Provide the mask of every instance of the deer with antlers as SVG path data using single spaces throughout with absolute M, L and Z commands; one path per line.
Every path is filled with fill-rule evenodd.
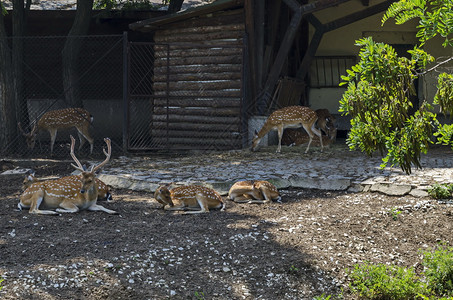
M 39 131 L 48 131 L 50 135 L 50 144 L 51 156 L 53 151 L 58 129 L 66 129 L 75 127 L 77 130 L 80 143 L 79 150 L 81 149 L 86 139 L 90 144 L 90 155 L 93 151 L 94 140 L 89 133 L 89 128 L 93 120 L 92 115 L 87 110 L 80 108 L 65 108 L 67 109 L 61 109 L 51 111 L 44 113 L 37 123 L 35 122 L 33 127 L 29 133 L 26 133 L 23 129 L 20 122 L 18 123 L 18 127 L 21 133 L 25 136 L 27 145 L 29 149 L 33 149 L 35 145 L 37 135 Z
M 314 135 L 316 135 L 320 138 L 321 148 L 321 152 L 323 147 L 321 132 L 316 128 L 315 124 L 318 119 L 318 117 L 312 109 L 302 106 L 290 106 L 275 111 L 268 117 L 263 126 L 259 132 L 255 131 L 255 135 L 252 141 L 251 151 L 255 151 L 257 148 L 261 139 L 271 130 L 277 130 L 279 142 L 278 143 L 277 153 L 281 153 L 281 142 L 283 134 L 283 130 L 286 128 L 296 128 L 303 127 L 309 136 L 309 142 L 305 152 L 306 153 L 308 152 Z
M 98 194 L 98 189 L 95 178 L 95 172 L 104 166 L 110 160 L 111 154 L 111 143 L 110 139 L 106 138 L 104 140 L 107 146 L 107 152 L 103 149 L 106 159 L 98 165 L 94 166 L 88 171 L 81 164 L 74 154 L 75 140 L 71 135 L 71 156 L 77 165 L 71 164 L 75 169 L 80 171 L 81 173 L 77 179 L 73 176 L 64 177 L 60 179 L 37 182 L 33 184 L 24 191 L 20 197 L 20 201 L 18 205 L 19 209 L 28 208 L 30 213 L 37 214 L 50 214 L 55 215 L 59 213 L 74 213 L 80 210 L 101 211 L 111 214 L 116 214 L 117 212 L 103 207 L 97 204 Z
M 229 199 L 237 203 L 256 203 L 260 204 L 267 203 L 273 200 L 280 202 L 281 198 L 277 189 L 274 185 L 267 181 L 261 180 L 248 180 L 246 181 L 239 181 L 233 184 L 229 191 L 228 195 Z
M 113 201 L 112 195 L 111 195 L 109 186 L 102 181 L 96 177 L 96 183 L 98 190 L 98 200 L 105 200 L 108 202 Z M 50 179 L 46 178 L 36 178 L 34 170 L 30 170 L 26 172 L 26 173 L 22 183 L 22 191 L 24 191 L 34 183 L 38 182 L 42 182 Z M 72 185 L 70 189 L 77 189 L 81 183 L 79 175 L 72 175 L 67 181 L 67 183 Z M 52 178 L 52 180 L 59 179 L 57 178 Z
M 168 185 L 163 185 L 156 189 L 154 197 L 158 202 L 162 204 L 165 210 L 174 211 L 185 211 L 184 214 L 192 214 L 205 213 L 209 212 L 209 209 L 221 209 L 222 212 L 225 208 L 225 205 L 222 198 L 218 192 L 210 188 L 195 185 L 179 186 L 170 190 Z

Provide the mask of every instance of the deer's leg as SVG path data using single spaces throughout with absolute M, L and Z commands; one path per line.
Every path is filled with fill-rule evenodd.
M 44 195 L 44 191 L 40 190 L 41 191 L 38 191 L 34 194 L 33 195 L 31 200 L 31 204 L 30 208 L 29 213 L 34 214 L 40 214 L 55 215 L 59 214 L 57 212 L 49 210 L 40 210 L 39 207 L 42 203 Z
M 185 214 L 194 214 L 205 213 L 209 212 L 208 202 L 208 198 L 205 196 L 201 194 L 197 194 L 196 197 L 196 199 L 201 209 L 199 209 L 192 211 L 187 211 L 183 213 Z
M 80 132 L 80 131 L 77 132 L 78 134 L 80 144 L 79 147 L 79 151 L 80 151 L 85 143 L 85 139 L 86 140 Z
M 50 146 L 51 150 L 51 155 L 53 154 L 53 150 L 55 141 L 56 139 L 57 133 L 57 129 L 49 129 L 50 136 L 51 142 Z
M 278 134 L 278 138 L 279 142 L 278 143 L 278 147 L 276 152 L 279 153 L 281 152 L 281 142 L 283 134 L 283 129 L 284 131 L 283 124 L 279 124 L 277 128 Z
M 322 132 L 314 126 L 316 125 L 314 123 L 311 128 L 314 133 L 315 134 L 320 138 L 321 152 L 323 151 L 324 145 L 323 147 Z
M 93 150 L 94 143 L 94 139 L 91 136 L 89 132 L 89 124 L 85 125 L 79 128 L 78 126 L 77 128 L 79 135 L 79 139 L 80 137 L 81 134 L 90 144 L 90 154 L 92 154 Z M 79 149 L 80 151 L 80 148 Z
M 60 208 L 57 208 L 56 211 L 62 213 L 75 213 L 79 211 L 79 208 L 74 204 L 69 201 L 63 201 L 60 205 L 59 204 Z
M 248 203 L 251 199 L 252 201 L 252 197 L 249 195 L 245 194 L 243 195 L 239 195 L 232 198 L 234 199 L 230 199 L 233 201 L 237 203 Z
M 91 205 L 91 206 L 87 208 L 87 210 L 92 211 L 101 211 L 105 212 L 109 214 L 117 214 L 117 212 L 106 208 L 100 205 L 95 204 Z

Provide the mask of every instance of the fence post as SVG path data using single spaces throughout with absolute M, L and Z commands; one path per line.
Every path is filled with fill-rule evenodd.
M 129 99 L 128 95 L 129 91 L 129 83 L 128 79 L 129 75 L 128 56 L 129 56 L 128 49 L 128 35 L 125 30 L 123 33 L 123 135 L 123 151 L 127 154 L 128 146 L 128 138 L 129 116 Z

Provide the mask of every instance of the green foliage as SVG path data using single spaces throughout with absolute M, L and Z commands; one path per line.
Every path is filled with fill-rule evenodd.
M 0 3 L 0 7 L 2 15 L 7 15 L 8 13 L 5 7 L 1 1 Z
M 391 217 L 392 215 L 393 220 L 397 220 L 399 214 L 403 213 L 396 208 L 392 208 L 390 211 Z
M 343 83 L 349 85 L 340 102 L 340 111 L 345 115 L 351 115 L 351 130 L 347 139 L 347 143 L 352 150 L 359 149 L 371 156 L 376 151 L 387 155 L 383 160 L 382 168 L 388 165 L 398 165 L 407 173 L 411 173 L 411 166 L 421 167 L 420 162 L 421 153 L 426 153 L 431 140 L 432 130 L 437 122 L 436 115 L 429 111 L 430 105 L 424 104 L 415 114 L 409 115 L 413 105 L 409 99 L 415 92 L 413 82 L 417 77 L 416 70 L 421 67 L 425 67 L 427 63 L 433 61 L 433 57 L 416 47 L 410 53 L 412 58 L 399 57 L 391 46 L 383 43 L 376 43 L 369 37 L 357 41 L 356 45 L 362 47 L 359 53 L 360 61 L 349 70 L 347 76 L 342 76 Z
M 431 250 L 423 252 L 424 257 L 423 262 L 424 267 L 425 265 L 425 271 L 424 273 L 426 277 L 428 285 L 428 288 L 440 296 L 453 296 L 453 247 L 448 247 L 444 245 L 441 245 L 434 251 Z
M 382 19 L 382 23 L 384 23 L 391 18 L 395 18 L 396 24 L 402 24 L 415 18 L 419 18 L 419 22 L 417 36 L 423 45 L 428 40 L 438 35 L 444 38 L 443 46 L 453 46 L 453 0 L 435 0 L 431 1 L 421 0 L 403 0 L 398 2 L 393 3 L 389 8 Z
M 194 294 L 197 300 L 201 300 L 205 299 L 205 296 L 203 292 L 195 292 Z
M 451 198 L 452 196 L 453 189 L 453 185 L 451 184 L 435 184 L 428 188 L 428 194 L 432 197 L 436 199 L 444 199 Z
M 1 291 L 3 287 L 2 282 L 5 280 L 0 277 L 0 291 Z
M 366 263 L 362 265 L 355 265 L 353 270 L 349 274 L 352 281 L 349 286 L 352 292 L 361 298 L 372 299 L 416 299 L 418 295 L 427 293 L 428 291 L 424 285 L 419 279 L 412 268 L 407 269 L 394 266 L 387 266 L 382 264 L 374 265 Z
M 332 296 L 331 295 L 327 295 L 323 294 L 319 296 L 316 296 L 312 299 L 315 300 L 330 300 Z

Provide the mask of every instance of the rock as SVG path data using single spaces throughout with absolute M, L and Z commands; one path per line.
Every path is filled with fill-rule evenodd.
M 399 184 L 394 184 L 386 182 L 381 182 L 379 183 L 375 183 L 371 186 L 370 191 L 375 192 L 379 192 L 383 193 L 387 195 L 396 196 L 402 196 L 407 194 L 411 191 L 412 187 L 411 185 Z

